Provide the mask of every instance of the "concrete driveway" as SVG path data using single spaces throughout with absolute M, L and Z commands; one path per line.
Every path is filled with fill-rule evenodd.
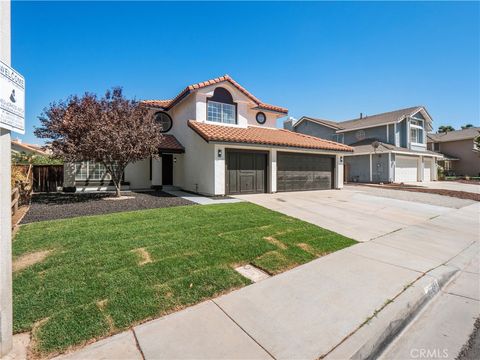
M 291 192 L 271 194 L 259 194 L 236 196 L 239 198 L 311 223 L 336 232 L 359 241 L 368 241 L 399 230 L 408 226 L 419 224 L 438 216 L 453 211 L 452 207 L 438 206 L 416 201 L 408 201 L 380 196 L 375 196 L 371 189 L 365 189 L 352 187 L 341 190 L 331 190 L 300 192 Z M 440 197 L 446 203 L 452 198 Z M 471 201 L 465 201 L 465 205 L 470 205 Z M 459 199 L 454 199 L 456 207 Z M 396 191 L 400 195 L 404 192 Z

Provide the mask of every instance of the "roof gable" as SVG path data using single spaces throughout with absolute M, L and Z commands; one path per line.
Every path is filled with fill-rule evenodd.
M 427 134 L 427 138 L 429 142 L 442 142 L 455 141 L 473 139 L 480 135 L 480 127 L 472 127 L 470 128 L 446 132 L 448 133 Z
M 140 103 L 154 107 L 158 107 L 166 110 L 170 109 L 178 103 L 184 98 L 191 93 L 196 90 L 209 86 L 217 84 L 224 82 L 228 82 L 232 85 L 251 100 L 261 109 L 287 114 L 289 109 L 273 105 L 268 104 L 263 102 L 248 91 L 234 80 L 228 75 L 223 76 L 195 84 L 189 85 L 180 92 L 175 98 L 168 100 L 145 100 Z

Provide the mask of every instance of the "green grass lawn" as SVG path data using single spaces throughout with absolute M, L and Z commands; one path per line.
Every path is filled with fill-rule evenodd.
M 14 332 L 33 331 L 33 351 L 40 356 L 56 353 L 89 340 L 106 336 L 151 318 L 157 317 L 251 283 L 232 269 L 238 264 L 252 263 L 273 275 L 323 255 L 354 244 L 355 241 L 332 232 L 249 203 L 236 203 L 205 206 L 190 206 L 139 211 L 35 223 L 22 226 L 13 243 L 14 261 L 36 252 L 50 250 L 49 254 L 43 261 L 14 272 Z

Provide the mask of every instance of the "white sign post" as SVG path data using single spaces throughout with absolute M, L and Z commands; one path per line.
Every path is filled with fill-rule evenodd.
M 0 61 L 0 127 L 5 129 L 23 134 L 25 133 L 25 78 L 9 66 Z

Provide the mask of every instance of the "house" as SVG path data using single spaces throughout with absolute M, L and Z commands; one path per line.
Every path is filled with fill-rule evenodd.
M 427 148 L 432 151 L 438 152 L 444 155 L 444 160 L 441 160 L 439 163 L 444 169 L 458 176 L 480 176 L 480 150 L 473 140 L 480 136 L 480 127 L 472 127 L 465 129 L 443 133 L 439 133 L 435 134 L 431 133 L 427 135 Z
M 146 100 L 142 102 L 164 129 L 163 142 L 159 152 L 160 157 L 141 161 L 128 165 L 124 173 L 124 181 L 130 189 L 145 189 L 170 186 L 201 194 L 217 196 L 234 194 L 343 188 L 343 156 L 354 151 L 351 147 L 333 141 L 276 128 L 276 120 L 287 115 L 286 108 L 265 103 L 248 91 L 229 76 L 224 76 L 188 86 L 170 100 Z M 70 165 L 65 169 L 65 187 L 75 187 L 79 190 L 106 189 L 109 185 L 109 180 L 100 164 L 84 162 Z
M 11 152 L 12 156 L 19 155 L 33 155 L 48 156 L 49 152 L 44 150 L 39 146 L 31 144 L 24 143 L 19 139 L 15 139 L 17 140 L 11 140 Z
M 345 154 L 345 180 L 353 182 L 411 182 L 436 180 L 437 176 L 436 165 L 436 159 L 441 158 L 441 154 L 427 150 L 426 134 L 432 127 L 432 119 L 423 105 L 390 112 L 367 116 L 361 114 L 359 118 L 346 121 L 338 122 L 304 116 L 294 124 L 288 121 L 284 124 L 284 128 L 290 128 L 296 132 L 349 145 L 354 149 L 353 153 Z

